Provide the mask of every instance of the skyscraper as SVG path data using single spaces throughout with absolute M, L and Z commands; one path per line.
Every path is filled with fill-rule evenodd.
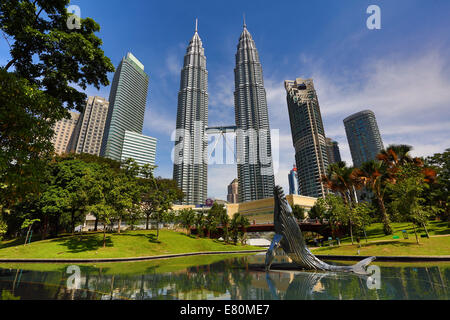
M 329 164 L 331 164 L 336 163 L 341 161 L 340 151 L 339 150 L 339 146 L 338 142 L 333 140 L 329 138 L 326 138 L 327 149 L 328 155 L 328 160 Z
M 206 128 L 208 124 L 208 73 L 206 67 L 206 59 L 202 42 L 199 36 L 196 23 L 195 32 L 187 48 L 184 58 L 184 63 L 181 73 L 180 90 L 178 96 L 178 103 L 176 129 L 173 179 L 177 182 L 178 186 L 186 195 L 181 204 L 187 204 L 191 205 L 200 204 L 204 204 L 207 198 L 207 152 L 208 144 L 206 132 Z
M 377 154 L 384 148 L 382 140 L 374 113 L 369 110 L 364 110 L 348 117 L 343 120 L 354 166 L 358 167 L 365 162 L 376 159 Z
M 328 161 L 327 148 L 324 129 L 318 99 L 312 79 L 306 79 L 298 78 L 294 81 L 288 80 L 285 81 L 285 88 L 287 92 L 287 102 L 290 120 L 292 137 L 295 150 L 296 166 L 297 164 L 299 186 L 301 195 L 313 197 L 324 197 L 327 192 L 321 180 L 321 176 L 325 174 L 328 166 Z
M 234 179 L 228 186 L 228 190 L 227 201 L 230 203 L 238 203 L 239 199 L 239 193 L 238 195 L 239 186 L 238 188 L 239 182 L 238 184 L 238 179 Z
M 106 119 L 108 114 L 109 102 L 103 98 L 95 96 L 96 97 L 89 97 L 86 104 L 84 111 L 81 115 L 73 135 L 73 138 L 69 147 L 71 152 L 82 153 L 87 153 L 95 155 L 100 155 L 100 151 L 105 127 Z
M 300 194 L 300 192 L 298 184 L 298 178 L 297 167 L 294 165 L 293 169 L 290 172 L 288 176 L 289 184 L 289 194 L 292 195 L 296 195 Z
M 244 22 L 243 30 L 241 34 L 237 48 L 235 74 L 235 117 L 237 129 L 236 133 L 237 147 L 237 163 L 239 186 L 239 202 L 243 202 L 273 197 L 274 177 L 268 111 L 261 64 L 255 43 Z
M 125 161 L 128 159 L 134 159 L 139 166 L 143 166 L 146 164 L 155 165 L 157 138 L 150 137 L 137 133 L 130 131 L 125 131 L 122 151 L 121 156 L 121 161 Z
M 52 142 L 54 146 L 56 154 L 61 154 L 69 152 L 70 143 L 73 138 L 73 134 L 78 123 L 80 115 L 79 113 L 69 111 L 71 119 L 63 119 L 55 123 L 54 128 L 55 133 L 52 139 Z
M 122 151 L 125 131 L 131 131 L 140 134 L 142 133 L 149 81 L 149 77 L 144 71 L 144 66 L 133 54 L 129 53 L 122 60 L 117 69 L 114 76 L 111 88 L 109 100 L 110 104 L 105 126 L 100 155 L 119 161 L 122 159 Z

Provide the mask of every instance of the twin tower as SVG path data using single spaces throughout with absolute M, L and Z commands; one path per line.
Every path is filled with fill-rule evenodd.
M 239 186 L 239 202 L 244 202 L 273 197 L 274 178 L 268 110 L 262 69 L 258 53 L 253 39 L 244 22 L 243 28 L 237 48 L 235 74 L 235 90 L 234 94 L 236 126 L 208 128 L 208 72 L 206 66 L 206 58 L 202 42 L 199 36 L 196 23 L 195 33 L 188 46 L 181 72 L 180 90 L 178 96 L 173 178 L 185 195 L 182 204 L 196 205 L 204 204 L 207 198 L 208 158 L 208 131 L 227 129 L 228 133 L 231 128 L 236 134 L 236 157 Z

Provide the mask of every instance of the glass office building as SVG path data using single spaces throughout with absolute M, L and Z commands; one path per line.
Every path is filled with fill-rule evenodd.
M 291 127 L 292 138 L 295 150 L 295 156 L 298 173 L 298 179 L 300 191 L 300 195 L 314 197 L 324 197 L 327 192 L 324 185 L 321 181 L 322 175 L 325 175 L 328 165 L 328 154 L 324 128 L 317 96 L 312 79 L 306 79 L 298 78 L 294 81 L 290 80 L 285 80 L 285 87 L 287 94 L 287 102 Z
M 125 161 L 129 159 L 135 160 L 138 165 L 141 166 L 148 164 L 152 166 L 155 166 L 156 151 L 157 139 L 152 137 L 147 136 L 137 133 L 130 131 L 125 131 L 122 152 L 121 157 L 121 161 Z
M 109 100 L 109 108 L 102 143 L 100 155 L 115 160 L 120 161 L 122 157 L 122 150 L 125 131 L 131 131 L 140 134 L 142 133 L 149 81 L 149 77 L 144 71 L 144 66 L 133 54 L 129 53 L 122 60 L 115 73 L 111 88 Z
M 369 110 L 364 110 L 348 117 L 343 120 L 354 166 L 358 167 L 365 162 L 376 159 L 376 157 L 384 147 L 375 116 L 373 112 Z

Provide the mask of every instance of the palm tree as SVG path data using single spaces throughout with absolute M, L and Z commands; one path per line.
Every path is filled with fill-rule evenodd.
M 322 175 L 321 179 L 325 186 L 332 191 L 340 194 L 344 200 L 346 204 L 351 206 L 356 200 L 354 197 L 354 188 L 359 188 L 358 181 L 354 179 L 352 175 L 353 167 L 347 167 L 345 161 L 339 161 L 341 162 L 334 163 L 329 166 L 327 171 L 327 175 Z
M 339 193 L 342 197 L 346 206 L 347 206 L 351 209 L 354 203 L 358 202 L 355 195 L 355 189 L 358 189 L 360 187 L 359 180 L 354 178 L 352 174 L 353 170 L 353 167 L 347 167 L 344 161 L 331 164 L 328 168 L 327 175 L 322 175 L 321 180 L 329 190 Z M 352 243 L 353 245 L 353 237 L 352 222 L 350 219 L 350 232 Z
M 363 163 L 361 167 L 354 169 L 352 175 L 354 179 L 359 181 L 361 185 L 365 186 L 372 190 L 377 200 L 382 216 L 383 223 L 384 227 L 384 232 L 386 235 L 394 233 L 390 224 L 390 220 L 385 207 L 384 198 L 387 183 L 392 182 L 390 183 L 395 183 L 395 177 L 391 175 L 391 174 L 385 162 L 377 161 L 374 160 Z
M 244 242 L 246 229 L 250 224 L 247 218 L 241 214 L 239 213 L 235 213 L 231 221 L 230 226 L 231 231 L 234 244 L 237 244 L 238 238 L 241 238 L 242 245 Z

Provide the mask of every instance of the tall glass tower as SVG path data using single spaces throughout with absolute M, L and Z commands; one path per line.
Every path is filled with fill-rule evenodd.
M 149 76 L 144 71 L 144 66 L 133 54 L 129 53 L 122 60 L 117 69 L 114 76 L 111 88 L 109 100 L 110 103 L 104 131 L 100 155 L 114 160 L 121 161 L 123 143 L 125 135 L 125 131 L 129 131 L 142 134 L 149 80 Z
M 321 180 L 321 176 L 326 174 L 326 170 L 328 166 L 328 159 L 326 139 L 318 99 L 312 79 L 306 79 L 298 78 L 294 81 L 288 80 L 285 81 L 285 87 L 287 94 L 287 102 L 291 127 L 291 131 L 295 150 L 296 166 L 297 164 L 299 186 L 301 195 L 313 197 L 324 197 L 327 192 Z
M 374 113 L 369 110 L 364 110 L 348 117 L 343 120 L 354 166 L 359 167 L 365 162 L 376 159 L 376 157 L 384 147 Z
M 244 202 L 273 197 L 274 178 L 268 110 L 264 85 L 262 68 L 255 43 L 244 22 L 243 30 L 241 34 L 237 48 L 235 74 L 235 117 L 237 129 L 236 133 L 237 147 L 237 163 L 239 186 L 239 202 Z
M 207 198 L 207 170 L 208 166 L 207 159 L 208 142 L 206 133 L 206 129 L 208 122 L 208 73 L 206 67 L 206 59 L 202 42 L 199 36 L 196 23 L 195 33 L 189 44 L 184 57 L 184 63 L 181 73 L 180 90 L 178 96 L 178 104 L 176 129 L 174 163 L 173 178 L 184 193 L 185 197 L 182 203 L 191 205 L 200 204 L 204 204 Z

